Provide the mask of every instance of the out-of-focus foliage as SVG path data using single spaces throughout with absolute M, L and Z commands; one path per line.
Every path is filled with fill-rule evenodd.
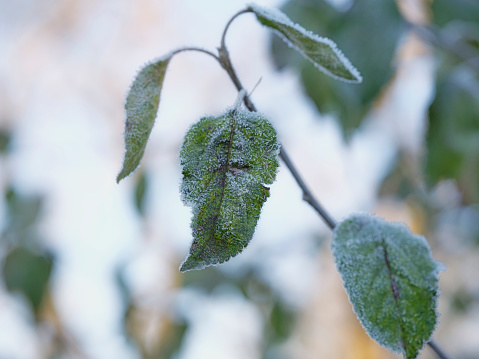
M 258 308 L 261 314 L 264 324 L 264 328 L 262 348 L 263 349 L 262 358 L 270 359 L 283 357 L 280 347 L 287 341 L 294 332 L 299 308 L 292 307 L 280 296 L 276 292 L 267 281 L 263 280 L 258 270 L 254 267 L 248 268 L 242 276 L 232 275 L 221 271 L 214 267 L 210 267 L 200 271 L 190 271 L 185 273 L 183 285 L 186 288 L 193 288 L 209 293 L 213 293 L 217 288 L 231 286 L 238 289 L 247 300 Z
M 314 102 L 321 113 L 332 113 L 336 115 L 345 134 L 348 135 L 359 126 L 372 103 L 393 74 L 393 66 L 392 62 L 398 42 L 405 29 L 405 25 L 399 13 L 394 1 L 374 0 L 367 0 L 355 1 L 348 10 L 340 10 L 333 7 L 325 0 L 290 0 L 281 8 L 292 20 L 301 24 L 306 28 L 322 36 L 326 36 L 335 41 L 361 73 L 364 81 L 358 86 L 353 86 L 329 79 L 322 75 L 308 62 L 296 55 L 278 40 L 273 39 L 272 50 L 277 67 L 293 66 L 300 71 L 303 85 L 307 94 Z
M 441 27 L 435 30 L 436 41 L 438 46 L 437 53 L 441 55 L 436 88 L 436 95 L 429 112 L 429 130 L 427 136 L 427 150 L 425 158 L 425 177 L 431 186 L 443 179 L 454 179 L 462 192 L 464 203 L 479 203 L 479 43 L 479 3 L 475 1 L 461 0 L 454 2 L 443 0 L 434 1 L 432 6 L 434 23 Z
M 10 140 L 10 136 L 8 132 L 0 130 L 0 154 L 7 151 Z
M 453 22 L 464 21 L 479 24 L 479 3 L 474 0 L 457 0 L 453 1 L 447 0 L 434 0 L 431 5 L 431 9 L 433 13 L 433 23 L 441 27 L 445 26 Z
M 442 179 L 450 178 L 455 179 L 463 195 L 463 199 L 465 203 L 479 202 L 479 87 L 478 76 L 472 71 L 464 67 L 457 67 L 444 79 L 439 79 L 436 98 L 430 109 L 430 121 L 427 139 L 427 150 L 425 171 L 427 180 L 433 185 Z
M 37 224 L 42 206 L 42 198 L 34 196 L 21 196 L 11 188 L 6 191 L 5 197 L 7 205 L 7 222 L 1 236 L 1 246 L 6 252 L 1 272 L 3 280 L 7 289 L 12 292 L 19 292 L 23 294 L 32 307 L 37 316 L 47 291 L 53 264 L 53 258 L 42 245 L 38 233 Z
M 37 233 L 36 235 L 37 228 L 35 227 L 41 210 L 42 202 L 42 198 L 34 196 L 30 197 L 19 195 L 16 191 L 11 188 L 6 190 L 5 197 L 7 205 L 7 223 L 2 234 L 2 243 L 9 243 L 10 245 L 29 244 L 36 239 Z
M 17 247 L 10 251 L 4 260 L 4 265 L 2 271 L 2 275 L 7 289 L 12 292 L 19 291 L 25 296 L 32 306 L 35 312 L 39 310 L 46 292 L 48 283 L 50 276 L 53 263 L 51 256 L 35 252 L 23 247 Z
M 136 183 L 135 190 L 135 202 L 136 208 L 138 212 L 140 215 L 144 215 L 145 211 L 145 205 L 146 195 L 148 187 L 148 181 L 147 174 L 143 171 L 142 171 L 139 176 Z

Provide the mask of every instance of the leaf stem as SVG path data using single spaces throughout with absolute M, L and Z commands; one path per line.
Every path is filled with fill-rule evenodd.
M 175 50 L 171 52 L 170 56 L 172 56 L 182 52 L 192 51 L 199 52 L 206 54 L 213 57 L 214 58 L 219 62 L 220 62 L 220 58 L 214 53 L 208 50 L 202 48 L 196 47 L 184 47 Z
M 231 24 L 236 18 L 245 13 L 251 12 L 251 10 L 249 9 L 245 9 L 240 11 L 239 12 L 232 16 L 226 25 L 223 32 L 221 40 L 221 49 L 226 49 L 225 42 L 226 35 L 229 28 Z

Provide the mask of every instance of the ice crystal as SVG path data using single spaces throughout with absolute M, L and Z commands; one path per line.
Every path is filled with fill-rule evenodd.
M 415 358 L 430 338 L 437 323 L 438 274 L 443 265 L 433 259 L 426 238 L 414 234 L 403 224 L 387 222 L 380 218 L 369 215 L 355 214 L 340 223 L 334 231 L 332 249 L 337 267 L 342 277 L 346 291 L 357 315 L 369 335 L 380 344 L 396 352 L 402 353 L 406 359 Z
M 218 117 L 205 117 L 192 126 L 186 135 L 180 154 L 183 177 L 181 188 L 182 199 L 185 204 L 192 207 L 193 217 L 191 226 L 193 239 L 189 255 L 180 267 L 180 271 L 199 269 L 224 262 L 241 252 L 251 239 L 263 204 L 269 196 L 269 190 L 267 186 L 273 182 L 277 173 L 279 147 L 276 132 L 271 124 L 264 116 L 239 109 L 233 109 Z

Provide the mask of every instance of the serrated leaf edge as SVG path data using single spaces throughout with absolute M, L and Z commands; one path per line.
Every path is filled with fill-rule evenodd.
M 346 217 L 342 221 L 338 222 L 333 232 L 333 236 L 331 244 L 333 254 L 333 258 L 336 265 L 337 266 L 336 256 L 334 256 L 334 238 L 336 234 L 336 230 L 342 222 L 358 217 L 364 216 L 380 220 L 394 227 L 408 232 L 419 240 L 427 245 L 428 253 L 432 259 L 436 263 L 436 267 L 433 273 L 439 280 L 439 274 L 447 269 L 443 263 L 434 259 L 429 243 L 426 238 L 422 235 L 414 233 L 411 230 L 404 222 L 390 222 L 381 217 L 370 214 L 372 213 L 362 212 L 357 212 Z M 342 284 L 352 308 L 353 312 L 361 323 L 367 335 L 374 341 L 387 349 L 402 355 L 407 359 L 416 359 L 420 353 L 431 339 L 433 334 L 438 327 L 440 314 L 438 311 L 438 303 L 441 292 L 438 285 L 436 289 L 436 295 L 434 299 L 434 309 L 436 320 L 430 336 L 427 340 L 425 340 L 421 348 L 418 349 L 416 357 L 412 358 L 406 358 L 405 348 L 402 343 L 403 351 L 401 352 L 397 351 L 378 343 L 370 334 L 363 322 L 364 319 L 359 316 L 353 303 L 350 298 L 349 293 L 345 285 L 345 283 L 340 272 Z M 401 333 L 403 330 L 401 325 L 401 327 Z M 395 302 L 396 304 L 396 298 L 394 298 Z
M 162 62 L 166 62 L 165 73 L 167 69 L 169 62 L 172 58 L 179 50 L 175 50 L 168 53 L 162 56 L 149 61 L 139 68 L 130 85 L 128 89 L 124 98 L 123 106 L 124 112 L 124 132 L 122 133 L 124 141 L 123 142 L 125 150 L 123 154 L 122 161 L 122 166 L 116 178 L 117 183 L 135 173 L 141 165 L 141 160 L 143 157 L 146 146 L 149 140 L 150 133 L 143 147 L 143 152 L 140 157 L 137 167 L 129 172 L 125 171 L 125 165 L 126 157 L 128 153 L 125 134 L 126 134 L 126 128 L 128 116 L 126 105 L 127 105 L 128 97 L 131 91 L 136 80 L 141 72 L 148 66 L 158 63 Z M 158 104 L 158 109 L 161 99 L 161 97 Z M 161 96 L 161 87 L 159 96 Z M 163 76 L 163 82 L 164 80 L 164 75 Z M 156 116 L 155 119 L 156 122 Z
M 348 83 L 360 84 L 363 80 L 361 74 L 351 62 L 338 47 L 334 41 L 328 38 L 320 36 L 304 28 L 290 19 L 283 13 L 277 9 L 262 7 L 254 3 L 251 3 L 246 6 L 248 10 L 254 13 L 258 13 L 267 18 L 271 18 L 271 14 L 275 16 L 274 22 L 275 21 L 283 25 L 291 27 L 313 40 L 320 43 L 328 45 L 351 74 L 356 80 L 345 79 L 333 73 L 312 59 L 293 43 L 283 34 L 278 30 L 267 27 L 276 34 L 292 48 L 303 56 L 303 57 L 312 62 L 315 67 L 332 78 Z

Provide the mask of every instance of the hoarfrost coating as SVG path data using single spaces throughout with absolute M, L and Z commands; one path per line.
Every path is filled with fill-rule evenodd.
M 438 274 L 444 267 L 433 259 L 426 238 L 414 234 L 403 224 L 387 222 L 380 218 L 365 214 L 355 214 L 340 223 L 335 229 L 332 244 L 332 251 L 350 300 L 358 317 L 370 336 L 380 344 L 396 352 L 403 353 L 406 358 L 416 358 L 419 352 L 430 338 L 437 324 Z
M 270 28 L 286 42 L 291 47 L 313 63 L 319 70 L 336 79 L 351 83 L 358 83 L 362 82 L 362 78 L 359 72 L 351 63 L 333 41 L 328 38 L 321 37 L 305 29 L 292 21 L 284 14 L 276 9 L 269 9 L 253 4 L 249 4 L 247 9 L 254 13 L 262 24 Z
M 191 227 L 193 236 L 193 241 L 188 258 L 181 264 L 180 271 L 201 269 L 207 266 L 222 263 L 241 252 L 248 244 L 253 235 L 263 204 L 269 196 L 269 186 L 275 180 L 278 164 L 279 145 L 276 132 L 270 122 L 262 115 L 237 108 L 228 111 L 223 115 L 216 117 L 205 117 L 191 127 L 187 133 L 180 154 L 180 162 L 183 168 L 183 180 L 180 191 L 183 202 L 192 208 L 193 216 Z
M 126 177 L 136 170 L 139 166 L 145 150 L 150 134 L 155 122 L 160 101 L 160 95 L 166 70 L 171 57 L 165 56 L 157 60 L 149 63 L 140 70 L 133 82 L 128 93 L 124 107 L 126 115 L 125 122 L 124 141 L 125 151 L 122 168 L 117 177 L 117 182 Z

